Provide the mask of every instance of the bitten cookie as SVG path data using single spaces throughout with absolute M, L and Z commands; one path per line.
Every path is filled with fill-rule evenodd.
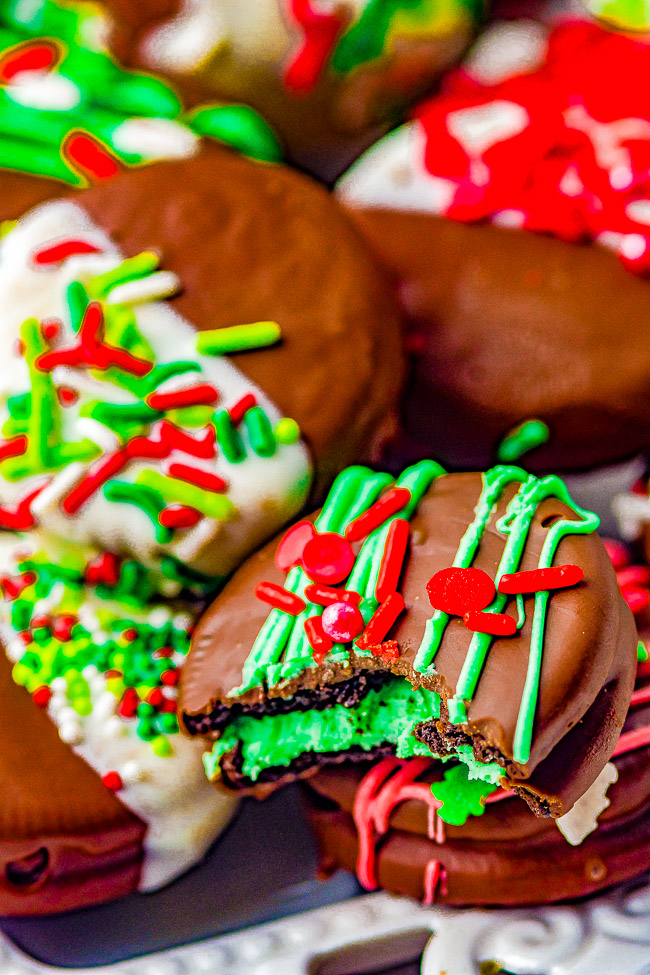
M 446 0 L 442 4 L 424 0 L 341 0 L 173 0 L 133 4 L 123 0 L 106 0 L 104 5 L 111 15 L 110 42 L 125 61 L 169 76 L 182 86 L 199 83 L 213 95 L 254 105 L 277 128 L 293 159 L 322 175 L 335 176 L 379 128 L 394 119 L 397 113 L 432 86 L 445 67 L 457 60 L 470 39 L 481 16 L 483 4 L 474 0 Z
M 647 664 L 641 664 L 628 715 L 613 756 L 590 788 L 569 813 L 553 822 L 534 818 L 510 792 L 499 790 L 482 799 L 466 788 L 461 816 L 448 813 L 449 793 L 456 788 L 457 769 L 424 759 L 404 761 L 389 758 L 376 765 L 323 770 L 306 784 L 307 810 L 320 846 L 323 871 L 342 867 L 356 871 L 363 886 L 370 890 L 379 886 L 433 903 L 503 905 L 546 903 L 589 894 L 636 876 L 650 867 L 650 774 L 648 760 L 650 741 L 650 693 Z
M 373 454 L 390 431 L 401 370 L 397 319 L 391 302 L 357 238 L 326 193 L 286 168 L 253 163 L 225 150 L 212 149 L 191 160 L 140 170 L 29 212 L 0 241 L 0 286 L 3 338 L 8 354 L 0 382 L 4 441 L 0 448 L 0 526 L 23 531 L 38 526 L 47 534 L 133 556 L 173 582 L 226 576 L 253 549 L 302 509 L 313 483 L 319 491 L 353 456 Z
M 566 813 L 596 780 L 613 751 L 630 699 L 636 665 L 636 630 L 604 545 L 594 533 L 598 518 L 574 505 L 559 477 L 536 478 L 515 467 L 498 467 L 481 474 L 446 475 L 440 466 L 426 460 L 404 472 L 394 484 L 390 477 L 356 467 L 340 475 L 316 521 L 301 522 L 248 561 L 234 576 L 198 624 L 183 675 L 181 722 L 188 733 L 214 742 L 205 764 L 210 777 L 234 788 L 267 789 L 328 764 L 371 756 L 435 755 L 459 761 L 460 774 L 488 793 L 499 782 L 523 797 L 537 815 L 558 817 Z
M 532 21 L 493 26 L 481 39 L 464 67 L 448 75 L 441 95 L 420 106 L 413 119 L 376 144 L 341 181 L 337 190 L 389 271 L 410 317 L 413 375 L 406 398 L 403 455 L 436 455 L 456 466 L 470 469 L 504 459 L 499 445 L 531 420 L 535 425 L 526 464 L 535 470 L 575 470 L 617 461 L 646 450 L 650 442 L 649 414 L 650 364 L 647 329 L 650 306 L 646 159 L 650 142 L 650 116 L 643 84 L 650 62 L 650 47 L 642 40 L 581 22 L 562 23 L 550 32 Z M 602 64 L 608 64 L 608 85 L 602 82 Z

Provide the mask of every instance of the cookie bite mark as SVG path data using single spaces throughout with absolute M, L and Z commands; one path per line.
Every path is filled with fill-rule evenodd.
M 503 780 L 521 792 L 537 814 L 559 816 L 589 787 L 610 755 L 622 723 L 634 675 L 636 641 L 633 620 L 619 592 L 606 551 L 593 532 L 599 519 L 574 505 L 558 477 L 535 478 L 514 467 L 498 467 L 482 475 L 448 475 L 434 462 L 421 462 L 395 481 L 357 467 L 342 473 L 316 520 L 292 528 L 275 548 L 269 545 L 238 572 L 198 625 L 183 676 L 182 722 L 186 730 L 214 741 L 206 764 L 210 777 L 219 778 L 221 755 L 238 756 L 247 787 L 261 774 L 278 779 L 276 766 L 304 770 L 306 751 L 314 764 L 328 761 L 317 741 L 339 725 L 338 748 L 344 751 L 356 741 L 369 749 L 393 747 L 399 757 L 431 753 L 460 759 L 475 777 L 493 784 Z M 267 591 L 285 595 L 268 614 Z M 402 715 L 401 724 L 390 719 L 391 710 Z M 264 744 L 252 746 L 263 730 Z M 331 572 L 330 586 L 320 580 Z

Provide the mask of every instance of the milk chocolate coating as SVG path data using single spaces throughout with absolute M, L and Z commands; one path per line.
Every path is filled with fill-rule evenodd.
M 48 714 L 36 706 L 27 691 L 13 682 L 11 664 L 0 648 L 0 781 L 3 787 L 0 808 L 0 915 L 46 914 L 99 903 L 137 890 L 146 826 L 105 787 L 100 778 L 60 737 Z
M 0 170 L 0 220 L 11 220 L 20 218 L 27 210 L 47 200 L 63 194 L 69 189 L 67 185 L 57 181 L 23 174 Z
M 413 367 L 404 405 L 404 435 L 397 452 L 400 465 L 417 456 L 434 456 L 456 468 L 473 469 L 494 464 L 499 443 L 512 428 L 531 417 L 543 420 L 550 429 L 550 440 L 526 456 L 525 465 L 534 471 L 575 470 L 622 460 L 650 447 L 650 283 L 624 269 L 617 257 L 600 246 L 570 244 L 529 232 L 463 224 L 431 215 L 370 210 L 350 212 L 388 272 L 409 317 Z
M 554 564 L 575 563 L 584 569 L 584 581 L 572 588 L 555 592 L 549 599 L 539 691 L 530 760 L 523 765 L 513 761 L 513 743 L 528 662 L 534 598 L 525 599 L 526 622 L 517 635 L 494 640 L 461 732 L 480 760 L 499 760 L 509 778 L 537 812 L 558 816 L 567 811 L 597 776 L 611 754 L 625 718 L 635 676 L 637 635 L 631 612 L 619 592 L 611 562 L 598 535 L 567 535 L 558 546 Z M 328 686 L 369 668 L 387 670 L 379 657 L 352 656 L 352 669 L 326 663 L 279 687 L 255 688 L 238 699 L 229 693 L 241 683 L 243 663 L 268 613 L 268 606 L 254 597 L 254 586 L 263 579 L 282 584 L 285 577 L 273 564 L 277 539 L 245 563 L 199 621 L 183 673 L 181 711 L 186 728 L 196 716 L 210 715 L 220 702 L 231 705 L 240 702 L 258 708 L 265 700 L 290 696 L 299 689 Z M 431 612 L 425 584 L 437 571 L 451 566 L 463 533 L 472 521 L 483 483 L 479 474 L 453 474 L 435 480 L 411 522 L 411 550 L 400 587 L 407 609 L 387 636 L 398 641 L 401 655 L 390 670 L 440 693 L 444 702 L 453 694 L 472 636 L 460 618 L 451 618 L 435 660 L 436 673 L 427 679 L 412 668 Z M 536 569 L 547 532 L 559 516 L 573 516 L 569 507 L 552 497 L 538 505 L 519 569 Z M 495 527 L 517 487 L 512 484 L 494 510 L 473 564 L 495 578 L 506 539 Z M 441 722 L 426 727 L 444 742 L 457 741 L 458 727 Z M 516 616 L 514 597 L 504 611 Z
M 314 457 L 318 488 L 325 486 L 342 467 L 361 458 L 372 459 L 393 428 L 395 403 L 404 377 L 398 315 L 384 283 L 342 210 L 320 186 L 283 166 L 253 163 L 234 152 L 209 146 L 197 158 L 139 169 L 73 196 L 129 257 L 147 248 L 161 252 L 163 267 L 178 274 L 184 291 L 170 303 L 200 331 L 269 319 L 280 323 L 283 338 L 276 347 L 231 356 L 236 365 L 266 392 L 285 414 L 297 421 Z
M 650 765 L 647 747 L 615 758 L 619 778 L 607 791 L 610 805 L 599 815 L 597 828 L 579 846 L 571 846 L 552 822 L 532 816 L 524 804 L 516 799 L 487 805 L 485 813 L 479 817 L 470 816 L 464 826 L 445 825 L 445 844 L 439 845 L 427 838 L 428 814 L 425 804 L 410 799 L 393 810 L 387 836 L 378 842 L 378 875 L 381 887 L 421 899 L 424 892 L 424 872 L 429 859 L 436 858 L 446 870 L 446 890 L 439 887 L 436 900 L 451 904 L 517 905 L 543 903 L 583 896 L 629 879 L 650 868 Z M 310 780 L 306 793 L 306 807 L 319 844 L 322 862 L 326 868 L 342 867 L 354 872 L 359 849 L 352 813 L 357 788 L 369 765 L 364 768 L 348 767 L 324 770 Z M 650 708 L 632 710 L 625 724 L 625 732 L 648 723 Z M 442 774 L 436 766 L 421 781 L 432 781 Z

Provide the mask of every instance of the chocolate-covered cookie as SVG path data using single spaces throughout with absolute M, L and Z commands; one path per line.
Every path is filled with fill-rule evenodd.
M 340 475 L 317 519 L 300 523 L 248 561 L 234 576 L 199 622 L 183 674 L 181 720 L 186 731 L 215 742 L 206 762 L 209 776 L 236 788 L 268 788 L 332 762 L 378 755 L 436 755 L 457 760 L 487 793 L 500 781 L 524 797 L 536 814 L 560 817 L 588 790 L 611 755 L 629 703 L 636 663 L 636 631 L 602 541 L 593 533 L 599 519 L 574 505 L 558 477 L 536 478 L 515 467 L 501 467 L 479 474 L 447 475 L 436 463 L 424 461 L 403 473 L 393 485 L 390 477 L 354 467 Z
M 647 664 L 642 664 L 628 715 L 613 757 L 590 788 L 569 813 L 554 822 L 533 817 L 512 793 L 501 790 L 482 800 L 468 792 L 462 816 L 447 815 L 449 791 L 455 788 L 456 769 L 424 759 L 387 759 L 376 765 L 323 770 L 306 785 L 307 809 L 319 843 L 323 871 L 341 867 L 356 871 L 366 889 L 381 887 L 426 901 L 453 904 L 516 905 L 544 903 L 587 895 L 640 874 L 650 867 L 650 775 L 648 759 L 650 742 L 650 693 Z
M 646 331 L 649 305 L 646 159 L 650 142 L 650 116 L 640 80 L 650 64 L 650 47 L 641 39 L 614 33 L 589 23 L 567 22 L 549 31 L 528 21 L 490 27 L 464 66 L 447 77 L 442 94 L 419 107 L 413 119 L 376 144 L 339 183 L 339 195 L 389 271 L 410 318 L 413 377 L 407 391 L 402 455 L 436 455 L 457 467 L 470 468 L 513 457 L 522 423 L 535 422 L 526 462 L 533 470 L 576 470 L 624 459 L 647 449 L 650 364 Z M 602 64 L 611 65 L 610 84 L 602 84 Z
M 323 190 L 283 167 L 253 163 L 229 151 L 213 148 L 190 160 L 142 169 L 27 213 L 2 239 L 0 269 L 3 340 L 9 352 L 1 377 L 4 445 L 0 457 L 0 526 L 20 531 L 37 526 L 51 535 L 130 555 L 172 580 L 223 577 L 249 552 L 301 510 L 313 485 L 318 492 L 353 457 L 373 455 L 389 431 L 401 376 L 398 324 L 393 304 L 346 218 Z
M 126 62 L 170 76 L 183 87 L 201 85 L 214 96 L 252 104 L 278 129 L 293 159 L 320 174 L 334 177 L 372 136 L 410 102 L 430 89 L 444 68 L 458 59 L 473 33 L 483 5 L 472 0 L 448 0 L 443 5 L 424 0 L 339 0 L 201 0 L 189 3 L 184 0 L 156 0 L 134 4 L 126 0 L 104 0 L 111 18 L 110 39 L 114 48 Z
M 176 713 L 177 682 L 201 603 L 185 598 L 163 603 L 155 595 L 152 579 L 139 563 L 69 545 L 44 547 L 37 535 L 21 536 L 6 532 L 0 537 L 2 601 L 0 605 L 0 685 L 2 697 L 0 765 L 4 794 L 0 818 L 0 915 L 44 914 L 94 904 L 133 892 L 158 888 L 198 861 L 231 818 L 237 803 L 213 789 L 204 777 L 201 745 L 179 735 Z

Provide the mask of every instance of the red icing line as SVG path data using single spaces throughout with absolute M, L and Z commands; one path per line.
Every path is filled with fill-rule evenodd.
M 376 599 L 381 603 L 392 592 L 397 590 L 407 548 L 410 531 L 409 521 L 403 519 L 397 519 L 390 525 L 381 562 L 375 592 Z
M 256 586 L 254 591 L 257 598 L 267 604 L 292 616 L 297 616 L 304 610 L 306 605 L 303 599 L 295 593 L 292 593 L 275 583 L 268 581 L 261 581 Z
M 304 627 L 307 638 L 311 648 L 314 659 L 317 663 L 321 663 L 330 651 L 333 645 L 332 640 L 323 632 L 322 622 L 320 617 L 311 617 L 304 621 Z
M 345 18 L 339 13 L 323 13 L 313 9 L 312 0 L 288 0 L 290 14 L 302 30 L 304 36 L 301 44 L 287 65 L 284 72 L 284 83 L 286 88 L 297 94 L 306 94 L 314 88 L 322 71 L 329 59 L 337 40 L 345 25 Z
M 382 602 L 369 621 L 364 632 L 357 642 L 357 646 L 363 649 L 381 644 L 387 634 L 405 607 L 403 596 L 396 592 L 391 594 Z
M 346 529 L 345 534 L 346 539 L 351 542 L 358 541 L 383 524 L 387 519 L 401 510 L 411 501 L 411 493 L 408 489 L 396 487 L 391 489 L 365 512 L 350 523 Z
M 523 594 L 569 587 L 578 584 L 584 577 L 584 572 L 579 566 L 571 564 L 517 572 L 510 574 L 504 574 L 498 582 L 498 591 L 505 594 Z
M 510 790 L 499 788 L 494 792 L 486 796 L 484 800 L 485 804 L 500 802 L 515 797 L 516 794 Z
M 59 47 L 52 42 L 39 40 L 35 42 L 28 42 L 7 52 L 0 60 L 0 82 L 5 83 L 10 82 L 16 75 L 26 71 L 44 71 L 54 66 L 59 57 Z
M 650 110 L 645 94 L 650 65 L 650 48 L 641 40 L 579 20 L 560 24 L 550 33 L 545 61 L 541 66 L 487 85 L 473 79 L 471 66 L 451 72 L 445 79 L 443 94 L 424 103 L 416 113 L 426 135 L 425 165 L 432 175 L 447 182 L 448 196 L 437 212 L 463 222 L 498 220 L 504 212 L 517 215 L 517 225 L 532 231 L 550 233 L 566 241 L 596 240 L 606 234 L 628 268 L 639 274 L 650 271 L 650 232 L 644 212 L 650 197 L 647 174 L 650 149 Z
M 631 611 L 635 614 L 641 613 L 647 608 L 650 603 L 650 593 L 647 589 L 636 586 L 629 585 L 621 588 L 621 593 Z
M 305 595 L 310 602 L 323 606 L 327 606 L 337 602 L 349 603 L 358 606 L 361 600 L 361 594 L 343 589 L 339 589 L 318 583 L 313 583 L 305 587 Z
M 102 180 L 111 178 L 118 174 L 120 170 L 119 164 L 103 145 L 85 132 L 76 132 L 68 136 L 63 145 L 62 149 L 65 157 L 71 162 L 85 175 L 98 180 Z
M 35 265 L 39 267 L 45 267 L 54 264 L 58 264 L 70 257 L 76 255 L 96 253 L 100 253 L 100 248 L 93 244 L 82 239 L 74 238 L 67 238 L 54 244 L 46 246 L 36 251 L 32 255 L 32 260 Z
M 630 702 L 630 707 L 639 706 L 643 704 L 650 703 L 650 685 L 643 688 L 636 689 L 632 694 Z
M 147 404 L 153 409 L 164 411 L 191 406 L 205 405 L 209 406 L 215 404 L 219 398 L 219 393 L 213 385 L 208 383 L 203 383 L 184 389 L 161 393 L 155 392 L 146 397 Z
M 0 528 L 21 531 L 27 530 L 34 527 L 37 522 L 31 512 L 31 504 L 36 497 L 43 489 L 46 485 L 42 485 L 31 491 L 23 498 L 18 503 L 16 507 L 13 511 L 6 508 L 0 508 Z
M 650 567 L 639 565 L 630 565 L 620 569 L 616 573 L 617 581 L 621 589 L 629 585 L 640 586 L 647 586 L 650 582 Z
M 246 412 L 257 405 L 257 401 L 255 395 L 251 393 L 247 393 L 238 400 L 228 411 L 230 419 L 233 425 L 238 425 L 243 419 Z
M 205 470 L 180 463 L 171 463 L 168 471 L 170 476 L 186 481 L 205 490 L 217 493 L 225 491 L 228 485 L 224 479 L 217 475 Z
M 24 435 L 19 435 L 0 444 L 0 462 L 6 459 L 24 454 L 27 449 L 27 437 Z
M 202 514 L 193 507 L 182 505 L 172 505 L 162 510 L 159 515 L 159 523 L 165 527 L 173 529 L 181 529 L 193 527 L 203 518 Z
M 516 631 L 516 620 L 508 614 L 498 613 L 491 613 L 479 611 L 471 611 L 464 615 L 463 620 L 466 627 L 474 632 L 478 632 L 498 636 L 512 636 Z
M 424 874 L 424 890 L 423 905 L 430 906 L 435 903 L 437 889 L 439 884 L 442 880 L 444 871 L 439 861 L 435 859 L 431 859 L 426 866 Z
M 86 568 L 84 575 L 84 580 L 87 584 L 92 585 L 104 584 L 110 587 L 115 587 L 119 583 L 121 568 L 121 561 L 119 557 L 113 553 L 109 552 L 104 552 L 89 563 Z
M 90 302 L 85 311 L 79 333 L 79 340 L 76 345 L 63 349 L 43 353 L 36 359 L 35 366 L 42 371 L 49 372 L 59 365 L 76 366 L 86 366 L 102 370 L 114 366 L 139 377 L 143 376 L 151 371 L 153 363 L 132 355 L 128 351 L 111 345 L 103 340 L 104 323 L 102 306 L 97 302 Z

